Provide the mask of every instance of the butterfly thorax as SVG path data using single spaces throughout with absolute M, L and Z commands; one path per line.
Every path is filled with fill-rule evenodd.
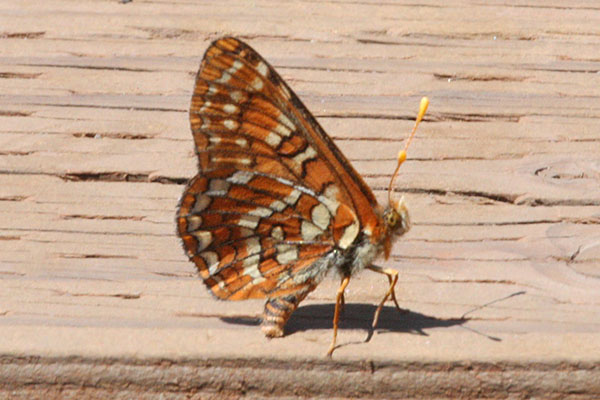
M 357 237 L 351 246 L 344 253 L 343 261 L 337 264 L 338 273 L 343 276 L 350 276 L 367 267 L 378 257 L 383 253 L 386 260 L 389 256 L 393 242 L 409 230 L 411 226 L 408 210 L 403 199 L 400 199 L 378 213 L 379 219 L 376 229 L 371 233 L 363 231 Z

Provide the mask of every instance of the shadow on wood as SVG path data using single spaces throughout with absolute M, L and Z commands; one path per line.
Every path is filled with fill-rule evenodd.
M 469 318 L 461 318 L 443 319 L 414 312 L 400 313 L 392 306 L 386 306 L 382 309 L 376 329 L 379 333 L 388 332 L 396 332 L 415 333 L 426 337 L 425 329 L 449 327 L 464 324 Z M 320 329 L 332 329 L 332 323 L 335 304 L 316 304 L 312 305 L 302 306 L 296 310 L 286 325 L 286 335 L 291 335 L 297 332 Z M 369 332 L 369 339 L 371 335 L 371 323 L 376 309 L 376 305 L 366 304 L 346 304 L 340 320 L 339 329 L 363 329 Z M 224 317 L 220 320 L 228 323 L 246 325 L 260 325 L 260 318 L 248 317 Z

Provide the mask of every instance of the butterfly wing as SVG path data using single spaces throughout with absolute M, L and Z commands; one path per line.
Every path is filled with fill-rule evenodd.
M 347 249 L 362 230 L 371 231 L 377 227 L 378 219 L 374 212 L 377 203 L 371 191 L 302 103 L 268 63 L 250 47 L 235 38 L 222 38 L 213 43 L 206 52 L 197 76 L 190 112 L 191 126 L 199 162 L 200 173 L 188 185 L 181 200 L 178 215 L 178 230 L 189 257 L 195 262 L 205 283 L 217 297 L 231 300 L 265 297 L 278 297 L 317 283 L 334 261 L 337 249 Z

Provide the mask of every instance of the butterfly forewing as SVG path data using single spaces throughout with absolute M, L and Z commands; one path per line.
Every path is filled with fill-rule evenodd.
M 292 91 L 266 61 L 248 46 L 234 38 L 224 38 L 213 43 L 206 52 L 197 76 L 190 112 L 191 125 L 199 161 L 200 172 L 189 184 L 181 200 L 178 215 L 178 229 L 188 255 L 196 264 L 204 281 L 217 297 L 235 300 L 262 297 L 278 297 L 316 284 L 330 266 L 327 260 L 336 248 L 344 249 L 351 245 L 361 229 L 373 229 L 378 221 L 373 209 L 378 205 L 370 190 Z

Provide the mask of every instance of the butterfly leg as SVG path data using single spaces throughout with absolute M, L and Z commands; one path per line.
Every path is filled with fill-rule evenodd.
M 340 304 L 340 313 L 342 314 L 344 313 L 345 305 L 345 296 L 343 292 L 341 297 Z M 343 284 L 344 279 L 343 278 L 341 284 Z
M 342 302 L 343 302 L 344 292 L 350 281 L 350 277 L 345 277 L 342 281 L 340 286 L 337 291 L 336 304 L 334 313 L 333 326 L 333 338 L 332 343 L 327 353 L 330 358 L 333 352 L 336 347 L 336 343 L 338 326 L 340 310 Z
M 372 325 L 373 330 L 376 327 L 379 317 L 381 311 L 383 306 L 390 296 L 394 302 L 397 309 L 402 313 L 407 313 L 408 310 L 401 308 L 398 303 L 396 298 L 395 291 L 395 286 L 397 282 L 398 278 L 398 271 L 392 269 L 384 268 L 375 265 L 371 265 L 367 267 L 367 268 L 375 272 L 383 274 L 387 276 L 390 286 L 384 297 L 378 306 L 375 313 Z
M 270 299 L 266 302 L 263 313 L 263 319 L 261 328 L 266 337 L 280 337 L 284 335 L 284 327 L 291 315 L 296 309 L 301 301 L 316 287 L 312 286 L 298 292 L 284 296 Z

